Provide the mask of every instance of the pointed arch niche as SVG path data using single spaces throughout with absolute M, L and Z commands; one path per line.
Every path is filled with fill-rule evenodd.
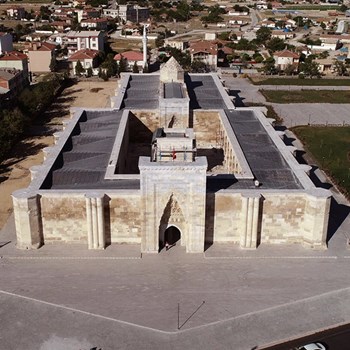
M 162 215 L 160 220 L 159 229 L 159 250 L 163 249 L 165 242 L 165 231 L 169 228 L 173 226 L 179 230 L 181 239 L 180 240 L 182 246 L 186 246 L 186 234 L 187 232 L 186 221 L 179 203 L 172 193 L 165 207 Z
M 206 176 L 207 162 L 205 157 L 198 157 L 192 162 L 152 162 L 149 157 L 140 157 L 139 163 L 140 173 L 140 182 L 142 209 L 142 218 L 141 251 L 144 253 L 158 253 L 164 242 L 164 234 L 166 229 L 171 226 L 176 227 L 180 232 L 181 240 L 181 245 L 185 246 L 187 253 L 202 253 L 204 250 L 205 215 L 206 193 Z

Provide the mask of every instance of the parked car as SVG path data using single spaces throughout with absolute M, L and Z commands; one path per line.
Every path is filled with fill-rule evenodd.
M 310 343 L 303 346 L 297 348 L 297 350 L 327 350 L 325 346 L 323 344 L 316 342 L 318 343 Z

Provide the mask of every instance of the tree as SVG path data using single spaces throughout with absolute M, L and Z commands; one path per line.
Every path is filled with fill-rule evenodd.
M 75 67 L 75 73 L 77 76 L 81 76 L 81 73 L 82 75 L 85 71 L 85 70 L 80 61 L 81 60 L 78 60 Z
M 55 72 L 57 69 L 57 62 L 55 57 L 52 57 L 51 60 L 49 67 L 51 72 Z
M 286 46 L 286 45 L 283 39 L 281 39 L 276 37 L 274 38 L 273 38 L 266 43 L 266 48 L 273 52 L 278 51 L 279 51 L 283 50 Z
M 266 27 L 262 27 L 258 29 L 256 33 L 256 40 L 258 44 L 262 44 L 270 40 L 272 31 L 271 30 L 271 29 Z
M 334 69 L 337 75 L 342 76 L 346 75 L 347 73 L 347 69 L 345 64 L 343 63 L 345 62 L 337 61 L 334 64 Z
M 190 70 L 194 73 L 205 73 L 209 72 L 209 68 L 208 68 L 207 64 L 202 61 L 198 59 L 195 59 L 191 64 Z
M 132 70 L 133 73 L 139 73 L 139 69 L 136 61 L 135 60 Z
M 339 9 L 341 12 L 347 12 L 345 11 L 349 8 L 344 4 L 342 4 Z
M 105 71 L 108 76 L 108 77 L 115 76 L 118 74 L 118 64 L 114 59 L 114 55 L 113 53 L 109 53 L 106 57 L 104 61 L 101 65 L 101 66 Z
M 157 47 L 159 48 L 164 46 L 164 39 L 160 36 L 159 35 L 155 41 L 155 43 L 156 47 Z
M 310 78 L 316 77 L 319 78 L 321 77 L 321 73 L 320 71 L 319 64 L 318 63 L 311 60 L 307 60 L 301 65 L 301 69 L 300 69 L 306 76 L 310 76 Z
M 322 52 L 317 56 L 321 59 L 325 59 L 329 57 L 329 53 L 328 51 L 324 51 Z
M 202 22 L 207 23 L 214 23 L 221 22 L 223 21 L 223 17 L 220 15 L 226 13 L 225 9 L 219 7 L 219 5 L 214 5 L 209 8 L 209 12 L 207 16 L 204 16 L 201 18 Z
M 128 70 L 127 62 L 126 58 L 125 58 L 122 56 L 119 62 L 119 73 L 123 72 L 127 72 Z
M 93 71 L 91 67 L 88 68 L 86 73 L 87 77 L 92 77 L 93 73 Z
M 256 52 L 255 54 L 254 52 L 253 59 L 254 59 L 256 63 L 262 63 L 264 60 L 263 56 L 258 52 Z
M 22 134 L 27 123 L 27 119 L 18 108 L 13 109 L 1 109 L 0 114 L 0 161 L 4 160 L 7 154 L 12 148 Z
M 293 74 L 296 70 L 296 66 L 295 66 L 292 64 L 288 64 L 284 69 L 285 74 L 288 75 L 293 75 Z
M 275 60 L 273 57 L 268 57 L 263 63 L 263 71 L 267 74 L 272 74 L 276 73 Z

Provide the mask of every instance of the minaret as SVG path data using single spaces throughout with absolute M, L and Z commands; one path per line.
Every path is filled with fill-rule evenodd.
M 143 68 L 147 67 L 147 26 L 148 25 L 144 24 L 143 29 L 143 40 L 142 38 L 143 46 Z

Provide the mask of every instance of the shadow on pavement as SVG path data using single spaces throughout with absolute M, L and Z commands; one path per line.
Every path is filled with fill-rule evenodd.
M 242 91 L 240 90 L 229 90 L 229 95 L 235 97 L 234 105 L 237 107 L 245 107 L 244 101 L 243 103 L 244 98 L 243 98 L 238 94 Z
M 347 205 L 339 204 L 332 196 L 331 201 L 330 212 L 328 228 L 327 235 L 327 244 L 344 221 L 349 214 L 350 212 L 350 207 L 346 206 Z

